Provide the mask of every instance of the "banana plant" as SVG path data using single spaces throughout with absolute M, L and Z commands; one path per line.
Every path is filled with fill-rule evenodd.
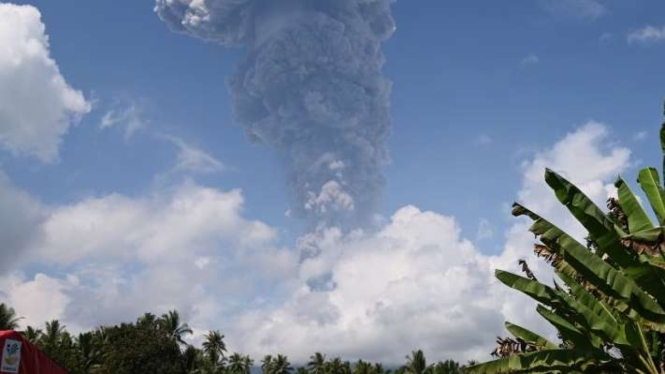
M 560 341 L 553 342 L 523 327 L 506 322 L 506 329 L 514 336 L 497 340 L 498 347 L 492 353 L 494 360 L 467 368 L 468 374 L 515 373 L 620 373 L 665 374 L 665 189 L 656 168 L 645 168 L 638 173 L 637 183 L 648 200 L 642 203 L 624 179 L 619 177 L 615 184 L 618 191 L 618 198 L 609 199 L 606 210 L 600 208 L 578 188 L 553 170 L 545 170 L 545 181 L 552 189 L 557 198 L 584 227 L 588 233 L 587 242 L 581 243 L 544 218 L 517 203 L 513 207 L 513 215 L 527 217 L 534 221 L 529 230 L 539 239 L 534 249 L 535 254 L 553 267 L 557 278 L 552 286 L 540 283 L 524 261 L 519 261 L 526 277 L 500 270 L 496 270 L 496 277 L 504 284 L 533 298 L 538 304 L 536 311 L 557 330 Z M 662 148 L 665 155 L 665 123 L 659 132 Z M 654 213 L 651 217 L 642 205 L 649 206 Z

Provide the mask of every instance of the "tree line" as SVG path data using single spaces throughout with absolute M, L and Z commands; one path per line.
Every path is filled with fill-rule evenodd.
M 193 332 L 187 324 L 182 322 L 177 311 L 171 311 L 161 316 L 146 313 L 133 323 L 124 323 L 114 326 L 106 326 L 74 336 L 57 320 L 46 322 L 42 329 L 31 326 L 19 331 L 21 319 L 12 308 L 0 303 L 0 330 L 16 330 L 71 374 L 249 374 L 259 371 L 263 374 L 462 374 L 465 367 L 452 360 L 440 361 L 429 365 L 422 350 L 415 350 L 407 357 L 403 366 L 389 369 L 380 364 L 360 360 L 354 363 L 335 357 L 330 359 L 320 352 L 315 352 L 304 366 L 293 365 L 285 354 L 266 355 L 258 363 L 248 355 L 227 352 L 225 336 L 218 331 L 209 331 L 200 347 L 187 344 L 183 338 Z

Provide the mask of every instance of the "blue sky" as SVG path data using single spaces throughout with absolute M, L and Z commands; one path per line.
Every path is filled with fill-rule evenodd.
M 106 260 L 103 247 L 123 245 L 92 229 L 54 240 L 49 230 L 69 229 L 64 216 L 94 212 L 101 221 L 125 207 L 131 223 L 112 232 L 121 235 L 133 225 L 164 218 L 179 201 L 206 201 L 206 190 L 224 202 L 238 197 L 223 195 L 237 188 L 245 197 L 230 215 L 256 237 L 250 246 L 260 256 L 277 256 L 283 268 L 264 270 L 264 260 L 223 264 L 226 274 L 259 272 L 250 291 L 238 289 L 229 281 L 229 294 L 206 291 L 222 270 L 218 267 L 208 278 L 199 280 L 201 298 L 158 302 L 145 308 L 189 305 L 185 312 L 198 330 L 230 327 L 210 324 L 216 315 L 229 311 L 239 319 L 235 326 L 256 326 L 269 319 L 262 336 L 231 332 L 239 349 L 258 351 L 271 346 L 274 325 L 301 315 L 288 308 L 299 303 L 309 268 L 296 260 L 309 240 L 321 253 L 321 267 L 342 271 L 370 244 L 380 245 L 386 237 L 406 235 L 392 216 L 399 210 L 405 218 L 420 215 L 400 208 L 410 205 L 437 215 L 432 231 L 451 230 L 456 247 L 445 253 L 455 258 L 456 249 L 480 260 L 474 266 L 504 265 L 515 225 L 506 208 L 512 201 L 536 190 L 530 184 L 530 166 L 552 163 L 592 188 L 609 183 L 618 172 L 634 175 L 639 165 L 659 163 L 657 136 L 665 93 L 665 24 L 661 21 L 665 6 L 661 1 L 590 0 L 483 2 L 398 1 L 390 5 L 398 30 L 383 46 L 386 62 L 383 72 L 393 83 L 391 98 L 392 135 L 388 142 L 391 161 L 385 168 L 386 183 L 378 210 L 385 220 L 374 233 L 358 240 L 332 231 L 311 232 L 306 221 L 285 215 L 292 203 L 281 163 L 273 150 L 249 141 L 242 127 L 234 123 L 233 106 L 225 83 L 245 56 L 245 49 L 222 46 L 170 31 L 155 13 L 153 1 L 14 1 L 38 8 L 49 39 L 48 50 L 69 87 L 80 92 L 90 108 L 67 109 L 78 114 L 61 135 L 57 155 L 46 160 L 28 151 L 12 151 L 11 139 L 4 141 L 0 164 L 15 192 L 40 206 L 31 236 L 47 236 L 33 251 L 68 251 L 71 246 L 90 246 L 79 255 L 61 255 L 72 260 L 39 261 L 26 254 L 6 276 L 4 294 L 15 294 L 21 286 L 55 287 L 64 296 L 52 302 L 60 307 L 59 316 L 76 326 L 76 316 L 85 321 L 79 327 L 133 318 L 130 305 L 98 320 L 72 312 L 87 292 L 101 293 L 106 272 L 122 274 L 114 284 L 126 287 L 140 299 L 139 288 L 148 288 L 170 272 L 151 262 L 142 238 L 135 255 L 119 256 L 112 269 L 98 265 Z M 245 246 L 232 234 L 213 234 L 220 227 L 206 231 L 203 242 L 184 240 L 175 251 L 204 248 L 196 264 L 214 263 L 216 249 Z M 457 352 L 439 336 L 423 343 L 432 353 L 477 358 L 492 340 L 470 343 Z M 394 359 L 416 347 L 396 347 L 364 351 L 371 358 Z M 613 164 L 587 179 L 573 170 L 599 160 Z M 309 309 L 320 310 L 332 294 L 310 294 Z M 568 160 L 577 140 L 595 152 L 580 152 L 579 165 Z M 100 237 L 99 242 L 61 244 L 77 235 Z M 347 356 L 356 348 L 351 344 L 331 350 Z M 15 130 L 0 123 L 0 139 Z M 19 312 L 37 319 L 43 314 L 19 308 Z M 290 354 L 301 358 L 300 346 L 292 346 Z M 254 311 L 258 307 L 275 311 L 267 316 Z M 430 237 L 415 230 L 415 242 Z M 327 324 L 324 310 L 315 319 Z M 0 94 L 13 95 L 7 85 Z M 90 219 L 76 216 L 78 225 Z M 195 227 L 185 221 L 179 228 Z M 204 308 L 190 307 L 199 301 Z M 466 300 L 469 309 L 478 306 Z
M 521 1 L 504 4 L 471 1 L 458 4 L 423 2 L 416 6 L 403 1 L 392 5 L 399 31 L 385 44 L 386 74 L 394 83 L 392 99 L 393 135 L 390 140 L 391 164 L 386 168 L 387 182 L 381 212 L 386 215 L 407 203 L 456 215 L 467 233 L 474 233 L 479 216 L 489 218 L 497 225 L 506 225 L 502 204 L 511 202 L 517 189 L 520 158 L 590 119 L 607 122 L 618 137 L 629 141 L 639 131 L 655 131 L 659 122 L 664 83 L 660 68 L 665 51 L 657 45 L 630 45 L 627 41 L 628 32 L 658 23 L 662 3 L 647 0 L 637 5 L 619 1 L 605 3 L 602 15 L 578 15 L 548 10 L 547 2 Z M 3 162 L 18 184 L 50 201 L 58 202 L 88 193 L 120 192 L 135 194 L 145 189 L 154 174 L 165 168 L 172 147 L 143 134 L 129 140 L 98 130 L 101 116 L 115 105 L 126 106 L 138 100 L 142 118 L 150 123 L 151 132 L 170 132 L 187 139 L 226 163 L 231 170 L 210 180 L 213 185 L 242 188 L 248 196 L 247 207 L 249 215 L 298 233 L 302 226 L 283 216 L 289 205 L 285 183 L 271 150 L 249 143 L 242 128 L 235 125 L 225 81 L 244 54 L 240 48 L 225 48 L 169 32 L 154 14 L 152 1 L 82 4 L 68 0 L 56 2 L 18 1 L 39 7 L 51 39 L 51 51 L 70 84 L 98 100 L 94 111 L 69 133 L 61 150 L 61 163 L 46 166 L 23 159 L 18 160 L 4 155 Z M 537 56 L 537 63 L 524 62 L 530 56 Z

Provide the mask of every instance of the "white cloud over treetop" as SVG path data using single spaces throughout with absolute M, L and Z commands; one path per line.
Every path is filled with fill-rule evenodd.
M 496 267 L 518 272 L 517 261 L 526 258 L 541 277 L 551 279 L 552 273 L 548 265 L 534 258 L 532 251 L 534 240 L 526 221 L 518 220 L 506 233 L 506 244 L 503 254 L 496 256 L 486 256 L 470 241 L 462 237 L 455 218 L 409 206 L 396 212 L 388 224 L 374 234 L 355 233 L 345 237 L 334 230 L 323 231 L 306 241 L 306 249 L 318 248 L 320 254 L 300 264 L 300 289 L 283 305 L 272 311 L 260 310 L 241 317 L 237 334 L 229 333 L 233 340 L 241 343 L 240 348 L 255 355 L 279 351 L 287 352 L 296 360 L 304 360 L 315 350 L 351 358 L 359 357 L 397 364 L 409 349 L 422 348 L 429 357 L 467 359 L 487 357 L 495 336 L 502 333 L 504 320 L 511 320 L 547 334 L 554 331 L 539 318 L 530 299 L 494 281 L 493 272 Z M 563 173 L 601 204 L 607 196 L 606 185 L 628 166 L 630 153 L 626 148 L 605 146 L 610 136 L 608 128 L 602 124 L 590 122 L 567 135 L 551 147 L 538 153 L 523 165 L 524 178 L 518 200 L 582 237 L 582 229 L 560 205 L 543 180 L 544 168 L 549 167 Z M 315 291 L 306 286 L 307 281 L 328 273 L 329 288 Z
M 240 317 L 239 329 L 230 335 L 242 344 L 239 348 L 255 354 L 281 351 L 288 352 L 294 360 L 303 361 L 316 350 L 353 359 L 361 358 L 396 363 L 410 349 L 418 347 L 432 354 L 459 357 L 481 355 L 494 336 L 501 332 L 502 314 L 491 304 L 491 273 L 487 262 L 471 242 L 460 237 L 460 230 L 454 218 L 408 206 L 397 211 L 387 225 L 375 234 L 354 234 L 348 237 L 330 232 L 320 232 L 316 239 L 322 254 L 301 264 L 301 287 L 286 303 L 272 311 L 259 311 Z M 330 289 L 315 290 L 305 285 L 308 277 L 320 275 L 310 270 L 313 263 L 319 269 L 330 270 Z M 321 264 L 321 259 L 334 252 L 327 263 Z
M 57 160 L 61 138 L 79 118 L 91 110 L 91 105 L 86 100 L 81 92 L 74 89 L 66 82 L 57 65 L 50 55 L 48 38 L 38 10 L 31 6 L 21 6 L 2 3 L 0 7 L 0 146 L 16 155 L 30 155 L 47 162 Z
M 100 324 L 132 319 L 146 311 L 160 312 L 170 308 L 178 308 L 195 324 L 203 325 L 207 328 L 228 308 L 233 309 L 253 300 L 260 290 L 278 295 L 277 289 L 288 284 L 284 279 L 295 273 L 296 259 L 292 253 L 275 245 L 276 230 L 261 222 L 242 218 L 243 197 L 239 190 L 224 191 L 203 187 L 191 181 L 186 181 L 161 191 L 154 191 L 142 197 L 132 197 L 116 194 L 82 200 L 74 204 L 42 209 L 43 220 L 30 227 L 21 228 L 29 235 L 40 233 L 38 240 L 17 244 L 24 256 L 25 263 L 56 266 L 68 275 L 60 279 L 43 273 L 30 280 L 13 271 L 0 280 L 0 289 L 27 318 L 26 323 L 42 323 L 38 298 L 20 300 L 22 289 L 34 289 L 37 293 L 50 286 L 49 309 L 59 311 L 57 316 L 72 328 L 88 328 Z M 22 213 L 19 206 L 14 213 Z

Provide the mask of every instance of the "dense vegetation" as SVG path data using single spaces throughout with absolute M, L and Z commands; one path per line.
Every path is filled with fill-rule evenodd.
M 539 282 L 526 262 L 521 261 L 525 277 L 498 270 L 495 276 L 504 284 L 529 296 L 538 302 L 537 312 L 557 329 L 561 343 L 554 343 L 522 327 L 509 323 L 505 325 L 514 338 L 497 339 L 498 346 L 494 353 L 497 360 L 471 367 L 468 373 L 632 373 L 665 374 L 665 191 L 656 168 L 644 168 L 639 172 L 637 182 L 648 200 L 643 203 L 631 190 L 628 183 L 620 177 L 616 182 L 618 198 L 610 198 L 607 204 L 608 211 L 602 210 L 575 186 L 554 171 L 546 170 L 545 179 L 558 199 L 589 232 L 584 245 L 537 214 L 518 204 L 514 205 L 513 213 L 517 216 L 526 216 L 535 221 L 530 229 L 540 240 L 534 250 L 537 255 L 552 265 L 559 279 L 551 286 Z M 654 213 L 655 223 L 642 206 L 648 204 Z M 661 130 L 662 149 L 665 154 L 665 124 Z
M 263 374 L 459 374 L 464 369 L 458 363 L 450 360 L 428 365 L 423 352 L 419 350 L 406 357 L 406 365 L 390 371 L 381 364 L 361 361 L 352 364 L 339 358 L 328 359 L 322 353 L 314 353 L 307 364 L 301 367 L 294 367 L 285 355 L 265 356 L 258 363 L 246 355 L 235 353 L 228 355 L 223 335 L 217 331 L 208 332 L 200 349 L 185 343 L 184 337 L 193 332 L 186 324 L 182 323 L 176 310 L 158 317 L 148 312 L 133 323 L 101 328 L 73 336 L 57 320 L 46 323 L 43 329 L 28 327 L 22 332 L 26 339 L 35 344 L 49 356 L 72 374 L 250 374 L 253 367 L 259 366 Z M 20 320 L 13 309 L 0 303 L 0 330 L 18 330 Z

